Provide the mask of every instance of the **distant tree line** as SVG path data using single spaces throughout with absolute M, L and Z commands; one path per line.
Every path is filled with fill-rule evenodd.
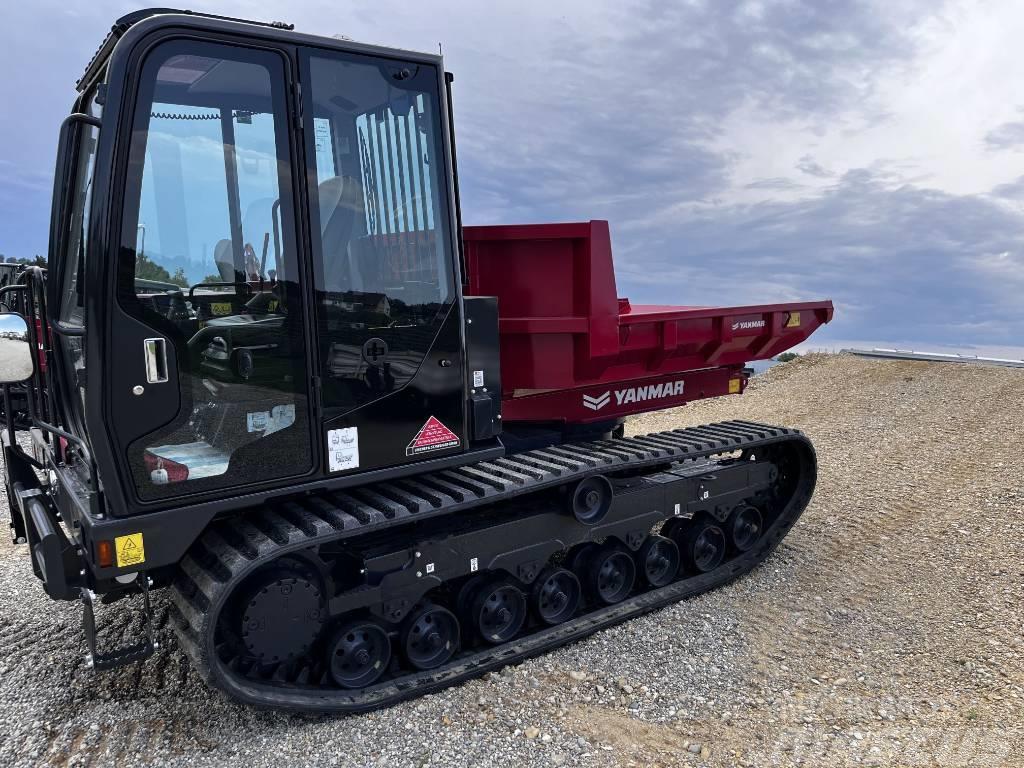
M 178 267 L 173 275 L 164 267 L 151 259 L 144 253 L 138 253 L 136 262 L 135 278 L 140 279 L 145 279 L 175 284 L 186 288 L 190 285 L 182 267 Z
M 31 258 L 21 257 L 8 257 L 0 253 L 0 263 L 11 263 L 37 266 L 45 268 L 47 265 L 46 257 L 38 254 Z

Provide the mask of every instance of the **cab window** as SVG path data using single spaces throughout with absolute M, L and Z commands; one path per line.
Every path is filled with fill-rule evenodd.
M 68 327 L 85 328 L 86 293 L 85 286 L 86 260 L 95 160 L 99 131 L 94 125 L 79 123 L 77 131 L 77 166 L 73 172 L 67 224 L 68 229 L 64 236 L 65 249 L 62 255 L 64 262 L 60 304 L 60 321 Z M 84 338 L 80 336 L 62 336 L 55 346 L 63 357 L 68 370 L 74 372 L 74 387 L 77 394 L 76 399 L 84 405 L 86 378 L 84 374 L 86 363 Z M 84 111 L 94 117 L 100 117 L 102 112 L 94 91 L 83 103 Z
M 337 416 L 403 387 L 416 375 L 445 315 L 451 308 L 455 292 L 437 70 L 431 66 L 354 55 L 317 53 L 306 58 L 308 89 L 303 93 L 313 111 L 313 136 L 307 140 L 307 165 L 315 174 L 310 187 L 313 228 L 313 254 L 323 399 L 327 417 Z
M 177 40 L 160 46 L 146 61 L 136 112 L 118 292 L 123 307 L 173 345 L 174 370 L 148 386 L 174 388 L 166 395 L 182 399 L 178 418 L 170 425 L 133 442 L 128 456 L 142 497 L 153 498 L 298 474 L 311 468 L 302 312 L 291 204 L 287 110 L 282 59 L 274 53 Z

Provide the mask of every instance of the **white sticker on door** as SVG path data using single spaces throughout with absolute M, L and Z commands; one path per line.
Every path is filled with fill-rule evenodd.
M 327 447 L 329 459 L 329 471 L 334 472 L 354 469 L 359 467 L 358 431 L 356 427 L 329 430 L 327 434 Z
M 484 386 L 484 370 L 473 370 L 473 387 L 480 388 Z
M 249 412 L 247 415 L 247 426 L 248 432 L 263 432 L 267 428 L 270 417 L 270 413 L 266 411 L 261 412 Z

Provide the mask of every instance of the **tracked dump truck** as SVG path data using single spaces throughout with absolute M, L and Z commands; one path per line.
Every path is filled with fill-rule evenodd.
M 0 345 L 5 476 L 12 533 L 50 597 L 82 604 L 87 665 L 100 671 L 145 660 L 159 645 L 149 593 L 164 590 L 178 643 L 204 679 L 242 702 L 275 708 L 344 712 L 384 706 L 501 667 L 730 581 L 766 559 L 807 506 L 815 485 L 816 461 L 810 441 L 796 430 L 740 420 L 625 438 L 626 416 L 744 392 L 751 360 L 767 359 L 803 341 L 833 315 L 830 301 L 735 307 L 638 305 L 617 296 L 607 222 L 463 227 L 460 214 L 449 75 L 439 57 L 296 33 L 290 26 L 155 9 L 120 18 L 77 83 L 78 97 L 60 132 L 47 272 L 31 266 L 1 290 Z M 104 617 L 119 611 L 139 612 L 126 648 L 100 641 Z

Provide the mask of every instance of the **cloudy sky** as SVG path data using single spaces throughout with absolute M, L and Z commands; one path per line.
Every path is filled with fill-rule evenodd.
M 931 349 L 945 346 L 1024 358 L 1024 68 L 1019 51 L 1024 34 L 1024 5 L 1017 0 L 728 0 L 580 2 L 332 2 L 192 2 L 195 10 L 293 22 L 299 30 L 421 50 L 442 48 L 453 73 L 464 217 L 472 224 L 608 219 L 611 223 L 620 293 L 639 303 L 723 304 L 830 298 L 837 304 L 836 320 L 813 339 L 820 347 L 859 342 Z M 74 98 L 73 83 L 114 19 L 139 4 L 39 0 L 7 5 L 0 17 L 11 34 L 0 51 L 4 118 L 0 125 L 0 251 L 10 256 L 44 252 L 57 126 Z

